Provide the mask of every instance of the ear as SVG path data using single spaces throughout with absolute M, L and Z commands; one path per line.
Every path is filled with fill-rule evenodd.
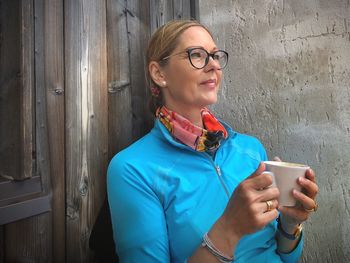
M 151 61 L 149 64 L 148 68 L 150 75 L 152 79 L 159 87 L 163 87 L 166 86 L 166 81 L 165 74 L 159 63 L 155 61 Z

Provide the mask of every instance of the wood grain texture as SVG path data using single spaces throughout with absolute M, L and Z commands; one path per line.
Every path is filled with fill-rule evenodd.
M 192 9 L 195 8 L 195 2 L 197 1 L 191 0 L 170 0 L 172 1 L 164 0 L 150 0 L 150 32 L 152 33 L 159 27 L 164 24 L 168 21 L 174 19 L 188 19 L 195 17 L 195 11 Z
M 106 8 L 105 1 L 85 0 L 87 1 L 65 1 L 65 48 L 66 104 L 66 200 L 67 201 L 66 236 L 67 262 L 88 262 L 91 258 L 88 247 L 88 239 L 99 208 L 103 201 L 105 194 L 105 181 L 108 153 L 108 130 L 107 69 L 106 46 Z
M 20 121 L 21 117 L 20 104 L 20 61 L 21 55 L 20 50 L 20 34 L 21 36 L 20 25 L 21 21 L 17 18 L 20 13 L 20 6 L 18 2 L 1 0 L 0 3 L 1 7 L 0 12 L 1 16 L 0 21 L 1 38 L 0 39 L 0 103 L 0 136 L 5 139 L 0 140 L 0 174 L 2 178 L 13 179 L 20 179 L 21 171 L 21 152 Z
M 132 119 L 131 96 L 130 69 L 129 50 L 127 34 L 127 11 L 125 1 L 117 0 L 119 1 L 109 0 L 107 2 L 107 39 L 108 89 L 109 93 L 108 100 L 108 132 L 109 160 L 115 154 L 127 146 L 132 142 Z
M 0 226 L 0 263 L 4 263 L 5 261 L 5 244 L 4 227 L 2 226 Z
M 193 0 L 192 1 L 186 0 L 173 0 L 173 19 L 190 19 L 191 17 L 191 10 L 192 6 L 191 3 Z
M 149 26 L 150 20 L 150 16 L 149 3 L 134 0 L 130 1 L 127 1 L 127 18 L 128 40 L 130 52 L 129 61 L 130 59 L 130 74 L 132 97 L 132 119 L 133 123 L 132 129 L 133 139 L 135 140 L 139 138 L 149 131 L 153 125 L 152 115 L 148 109 L 148 104 L 149 92 L 145 83 L 144 72 L 144 60 L 150 34 L 150 30 Z
M 36 111 L 35 122 L 36 136 L 41 139 L 36 141 L 36 160 L 38 160 L 36 167 L 36 173 L 40 174 L 43 183 L 42 186 L 44 193 L 48 193 L 50 169 L 49 166 L 48 141 L 46 136 L 47 132 L 45 96 L 45 92 L 43 78 L 44 78 L 43 63 L 43 34 L 39 34 L 41 28 L 43 28 L 43 5 L 42 1 L 36 1 L 35 6 L 33 1 L 21 1 L 21 13 L 24 20 L 22 26 L 28 25 L 27 31 L 34 22 L 37 29 L 35 32 L 35 38 L 32 36 L 28 36 L 22 40 L 34 41 L 31 45 L 26 47 L 27 43 L 22 43 L 27 50 L 23 51 L 26 56 L 34 56 L 34 49 L 36 50 L 35 57 L 36 64 L 35 65 L 36 76 L 34 86 L 30 84 L 31 91 L 26 91 L 28 96 L 35 92 L 37 104 Z M 6 225 L 5 230 L 5 262 L 49 262 L 52 258 L 52 251 L 51 247 L 52 235 L 51 215 L 46 213 L 41 215 L 18 221 Z M 28 70 L 23 76 L 22 83 L 26 83 L 34 81 L 33 75 L 28 76 L 33 69 L 31 67 L 33 62 L 27 61 L 27 57 L 21 62 L 25 71 Z M 30 119 L 23 122 L 24 127 L 26 122 L 33 122 L 29 113 L 23 113 L 25 117 Z M 33 112 L 33 106 L 26 108 L 29 112 Z M 31 103 L 24 100 L 21 103 Z M 34 16 L 38 18 L 34 21 Z M 25 128 L 22 132 L 26 132 Z
M 52 221 L 50 222 L 52 227 L 52 262 L 65 262 L 65 218 L 65 127 L 64 72 L 64 40 L 63 32 L 64 28 L 63 11 L 63 1 L 59 0 L 51 0 L 50 2 L 44 1 L 44 45 L 44 70 L 45 78 L 44 83 L 47 105 L 48 142 L 49 146 L 50 175 L 51 187 L 49 191 L 52 198 Z
M 153 118 L 148 109 L 148 101 L 149 91 L 145 84 L 144 71 L 144 57 L 150 35 L 157 27 L 174 18 L 188 18 L 193 11 L 190 6 L 193 1 L 165 1 L 79 0 L 75 1 L 63 0 L 46 1 L 42 0 L 21 0 L 21 4 L 23 34 L 18 40 L 18 50 L 22 42 L 22 53 L 18 53 L 18 62 L 21 56 L 24 74 L 19 76 L 10 72 L 11 67 L 6 67 L 12 77 L 0 82 L 15 88 L 20 83 L 29 88 L 23 91 L 22 101 L 18 100 L 14 110 L 19 109 L 21 105 L 28 105 L 15 114 L 24 118 L 13 125 L 18 127 L 18 141 L 30 146 L 22 154 L 33 153 L 34 162 L 23 159 L 26 171 L 34 170 L 35 174 L 41 176 L 43 193 L 51 197 L 52 211 L 0 227 L 0 254 L 0 261 L 9 262 L 93 262 L 93 256 L 88 247 L 90 232 L 106 193 L 105 177 L 108 161 L 113 155 L 150 130 L 153 125 Z M 31 128 L 35 136 L 30 142 L 28 134 Z M 8 42 L 1 41 L 1 55 L 3 55 L 3 44 Z M 5 0 L 0 0 L 1 9 Z M 0 67 L 5 67 L 1 59 Z M 19 68 L 19 62 L 13 68 Z
M 34 164 L 33 156 L 35 141 L 34 131 L 35 127 L 34 125 L 35 121 L 34 108 L 34 97 L 35 93 L 34 88 L 34 46 L 34 25 L 33 21 L 34 19 L 33 12 L 34 6 L 32 1 L 21 1 L 21 25 L 21 58 L 20 62 L 21 68 L 21 73 L 20 86 L 22 87 L 20 95 L 20 103 L 21 107 L 20 122 L 21 158 L 21 166 L 20 179 L 31 178 L 34 171 L 33 163 Z
M 41 176 L 42 182 L 43 193 L 48 195 L 50 187 L 50 173 L 49 152 L 46 107 L 46 95 L 44 83 L 45 76 L 44 69 L 44 37 L 42 33 L 44 25 L 44 6 L 42 0 L 37 0 L 34 7 L 33 2 L 29 1 L 21 1 L 22 12 L 35 11 L 28 18 L 35 19 L 35 41 L 34 45 L 35 53 L 35 88 L 33 91 L 36 95 L 36 115 L 35 117 L 36 121 L 35 125 L 36 133 L 36 157 L 37 163 L 35 172 Z M 52 218 L 50 213 L 44 213 L 44 214 L 8 224 L 5 228 L 6 247 L 5 262 L 50 262 L 52 258 L 52 227 L 51 222 Z
M 46 213 L 37 216 L 22 220 L 6 225 L 5 231 L 6 241 L 5 246 L 6 250 L 5 257 L 5 262 L 31 262 L 40 263 L 53 262 L 50 245 L 51 243 L 51 235 L 50 215 Z
M 152 33 L 159 27 L 166 23 L 165 22 L 170 20 L 173 19 L 174 9 L 174 1 L 158 0 L 150 0 L 150 19 L 151 33 Z M 177 7 L 179 6 L 178 4 Z

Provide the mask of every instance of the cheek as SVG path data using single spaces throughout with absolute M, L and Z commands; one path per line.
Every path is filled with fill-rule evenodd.
M 180 91 L 182 92 L 180 93 L 192 93 L 197 88 L 200 77 L 199 74 L 191 69 L 187 70 L 180 69 L 178 70 L 173 72 L 171 80 L 171 82 L 176 89 Z

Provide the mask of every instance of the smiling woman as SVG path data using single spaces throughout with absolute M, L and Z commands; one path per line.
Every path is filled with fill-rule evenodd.
M 150 41 L 147 53 L 147 66 L 146 70 L 154 104 L 155 124 L 151 132 L 118 154 L 112 159 L 108 168 L 108 194 L 116 249 L 121 262 L 228 262 L 235 260 L 242 262 L 295 262 L 299 259 L 303 246 L 300 223 L 307 219 L 308 213 L 302 206 L 285 209 L 278 207 L 279 190 L 275 187 L 271 187 L 272 177 L 264 172 L 265 166 L 263 161 L 267 160 L 266 152 L 261 143 L 255 138 L 235 132 L 226 124 L 218 119 L 208 110 L 208 106 L 217 102 L 217 95 L 222 79 L 222 70 L 227 64 L 228 54 L 216 45 L 209 30 L 203 25 L 193 20 L 175 20 L 164 25 L 155 32 Z M 317 189 L 313 171 L 308 169 L 305 181 L 299 181 L 304 191 L 296 193 L 294 197 L 306 208 L 313 204 Z M 276 220 L 279 215 L 278 208 L 281 212 L 280 220 Z
M 152 60 L 148 62 L 149 72 L 152 82 L 162 91 L 164 102 L 168 109 L 172 110 L 180 114 L 199 126 L 202 126 L 201 116 L 197 114 L 203 108 L 217 101 L 217 93 L 221 82 L 222 74 L 220 60 L 214 58 L 212 53 L 209 57 L 209 52 L 222 53 L 221 57 L 227 54 L 223 51 L 219 51 L 211 36 L 206 28 L 197 25 L 188 27 L 179 37 L 177 45 L 170 54 L 157 60 Z M 161 64 L 157 61 L 161 60 Z

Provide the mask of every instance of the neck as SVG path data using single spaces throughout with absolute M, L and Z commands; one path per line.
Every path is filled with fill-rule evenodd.
M 184 107 L 176 107 L 176 108 L 166 105 L 165 105 L 169 110 L 174 111 L 190 121 L 193 124 L 199 127 L 203 128 L 203 125 L 201 112 L 201 108 L 191 108 L 191 109 Z

